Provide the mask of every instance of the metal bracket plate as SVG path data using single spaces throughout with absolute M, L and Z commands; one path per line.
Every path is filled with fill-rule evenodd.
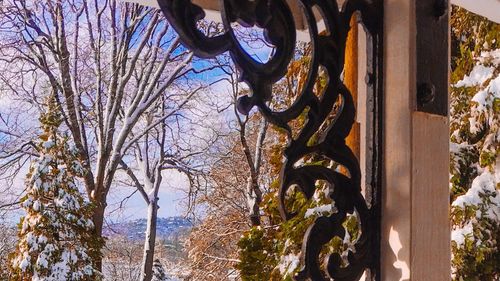
M 416 3 L 416 11 L 417 41 L 416 45 L 417 49 L 417 78 L 416 107 L 417 111 L 446 116 L 448 115 L 449 69 L 449 14 L 450 8 L 448 0 L 417 0 Z

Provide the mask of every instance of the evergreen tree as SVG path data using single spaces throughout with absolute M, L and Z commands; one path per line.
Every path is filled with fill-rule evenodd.
M 81 176 L 83 172 L 76 149 L 69 144 L 68 138 L 57 133 L 62 120 L 55 102 L 52 98 L 48 105 L 47 112 L 42 114 L 40 120 L 43 130 L 38 147 L 39 157 L 32 165 L 27 176 L 26 185 L 27 194 L 21 199 L 21 205 L 26 213 L 19 224 L 18 235 L 19 239 L 15 252 L 11 254 L 11 280 L 15 281 L 30 280 L 58 281 L 63 280 L 97 280 L 101 277 L 93 262 L 99 255 L 99 250 L 102 243 L 95 236 L 91 219 L 92 207 L 85 202 L 75 183 L 75 177 Z
M 153 274 L 152 281 L 165 281 L 169 280 L 161 262 L 157 259 L 155 259 L 153 265 Z
M 498 152 L 500 140 L 500 26 L 481 17 L 455 7 L 452 16 L 452 75 L 450 124 L 451 128 L 451 156 L 450 179 L 452 231 L 452 274 L 454 280 L 500 280 L 500 253 L 498 244 L 500 240 L 500 156 Z

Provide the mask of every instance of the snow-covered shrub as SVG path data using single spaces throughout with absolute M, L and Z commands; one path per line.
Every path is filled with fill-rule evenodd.
M 500 141 L 500 26 L 460 9 L 455 9 L 452 18 L 453 52 L 455 52 L 452 63 L 451 116 L 451 155 L 450 178 L 452 234 L 452 274 L 454 280 L 500 280 L 500 253 L 499 249 L 500 231 L 500 157 L 498 153 Z

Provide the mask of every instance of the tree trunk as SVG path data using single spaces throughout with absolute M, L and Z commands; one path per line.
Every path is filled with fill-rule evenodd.
M 247 183 L 247 202 L 249 210 L 249 215 L 252 226 L 258 226 L 261 224 L 260 213 L 260 205 L 262 201 L 262 193 L 257 182 L 257 180 L 249 176 Z
M 147 225 L 145 241 L 144 248 L 143 259 L 141 271 L 141 281 L 150 281 L 152 278 L 153 271 L 152 273 L 153 266 L 155 246 L 156 236 L 157 220 L 158 206 L 157 204 L 158 198 L 156 198 L 150 202 L 148 206 L 148 210 Z
M 94 210 L 93 218 L 92 218 L 94 225 L 94 229 L 96 238 L 100 239 L 102 236 L 104 221 L 104 216 L 106 205 L 106 204 L 99 201 L 95 201 L 92 203 L 96 204 L 96 208 Z M 97 270 L 101 271 L 102 273 L 102 258 L 99 254 L 99 256 L 97 256 L 95 262 Z
M 258 226 L 261 224 L 260 209 L 260 205 L 262 202 L 262 191 L 259 185 L 259 178 L 262 159 L 262 149 L 264 141 L 266 136 L 268 125 L 267 121 L 264 119 L 262 119 L 260 125 L 259 132 L 257 137 L 257 141 L 255 145 L 255 154 L 253 160 L 248 163 L 251 167 L 253 165 L 254 169 L 250 171 L 250 175 L 247 181 L 247 199 L 251 224 L 253 226 Z M 242 145 L 247 145 L 245 141 Z

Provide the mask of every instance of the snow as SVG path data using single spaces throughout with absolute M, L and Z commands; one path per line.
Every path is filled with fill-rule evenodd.
M 453 230 L 451 234 L 451 240 L 456 242 L 458 247 L 462 246 L 465 242 L 466 237 L 473 237 L 473 227 L 471 222 L 467 223 L 463 228 L 458 228 Z
M 479 91 L 472 99 L 472 101 L 476 102 L 481 106 L 485 104 L 488 97 L 488 92 L 483 90 L 481 91 Z
M 490 82 L 489 86 L 489 90 L 496 98 L 500 98 L 500 76 L 498 76 Z
M 306 212 L 304 216 L 306 218 L 308 218 L 315 215 L 321 215 L 325 213 L 333 213 L 335 210 L 335 208 L 333 204 L 324 204 L 326 205 L 321 205 L 313 208 L 309 208 Z
M 299 266 L 300 262 L 299 254 L 288 254 L 290 255 L 283 256 L 280 261 L 278 265 L 278 267 L 282 276 L 285 276 L 293 274 L 294 270 Z
M 50 140 L 42 144 L 41 156 L 33 163 L 32 175 L 28 185 L 27 195 L 21 204 L 27 213 L 23 220 L 19 238 L 17 255 L 13 260 L 13 267 L 19 269 L 21 273 L 29 277 L 33 281 L 85 280 L 98 273 L 93 268 L 89 258 L 87 245 L 76 239 L 79 233 L 75 226 L 91 230 L 92 224 L 85 224 L 91 220 L 85 213 L 78 213 L 84 210 L 82 205 L 83 199 L 79 193 L 78 188 L 73 181 L 75 177 L 74 169 L 67 169 L 67 164 L 77 166 L 78 162 L 70 158 L 72 153 L 65 150 L 59 151 L 60 147 L 49 149 L 60 144 Z M 58 236 L 54 237 L 54 231 Z
M 467 151 L 468 150 L 473 146 L 465 142 L 459 143 L 450 142 L 450 148 L 449 146 L 450 152 L 450 153 L 457 154 L 463 153 L 463 151 Z
M 477 65 L 476 65 L 468 76 L 467 75 L 461 80 L 454 85 L 456 87 L 468 87 L 477 86 L 483 84 L 486 80 L 490 79 L 493 74 L 494 70 L 494 67 L 487 67 L 481 64 Z
M 20 263 L 19 264 L 19 268 L 23 271 L 27 271 L 25 270 L 29 267 L 31 258 L 30 257 L 30 256 L 26 254 L 28 253 L 26 253 L 24 257 Z
M 465 75 L 463 79 L 455 84 L 454 87 L 478 87 L 477 92 L 471 100 L 475 104 L 471 108 L 470 115 L 466 117 L 469 122 L 470 132 L 475 135 L 482 131 L 486 128 L 490 128 L 491 135 L 484 137 L 485 143 L 482 147 L 488 147 L 495 142 L 495 138 L 500 138 L 497 132 L 496 125 L 498 121 L 498 115 L 495 108 L 495 103 L 500 97 L 500 76 L 497 72 L 500 65 L 500 48 L 496 50 L 481 52 L 480 56 L 475 59 L 477 63 L 469 75 Z
M 30 198 L 28 198 L 20 205 L 24 208 L 26 208 L 30 207 L 33 203 L 32 199 Z
M 500 193 L 496 190 L 495 183 L 495 177 L 489 171 L 485 171 L 479 176 L 475 178 L 470 189 L 468 190 L 466 194 L 459 196 L 452 204 L 452 206 L 457 207 L 464 208 L 467 206 L 476 206 L 482 203 L 483 201 L 482 197 L 489 196 L 492 203 L 496 204 L 499 209 L 500 207 Z M 492 217 L 492 219 L 500 219 L 500 217 Z M 498 208 L 494 213 L 500 213 Z M 496 196 L 491 196 L 491 194 L 496 194 Z
M 451 235 L 451 239 L 456 242 L 458 247 L 462 246 L 465 242 L 466 238 L 472 239 L 476 239 L 474 236 L 474 225 L 480 220 L 486 218 L 491 220 L 495 223 L 500 223 L 500 191 L 496 189 L 496 179 L 495 175 L 490 173 L 486 168 L 484 172 L 473 180 L 471 187 L 465 194 L 460 196 L 452 203 L 452 207 L 465 209 L 467 207 L 472 207 L 477 208 L 474 219 L 470 220 L 463 226 L 457 226 L 453 228 Z M 477 243 L 482 243 L 480 239 L 477 238 Z
M 43 143 L 43 147 L 46 149 L 49 149 L 55 146 L 55 141 L 51 139 Z
M 44 244 L 47 243 L 48 240 L 46 236 L 42 235 L 40 235 L 37 240 L 38 240 L 39 245 L 40 244 Z
M 481 52 L 481 55 L 479 59 L 479 62 L 484 64 L 485 63 L 491 63 L 495 65 L 499 65 L 500 63 L 500 49 L 496 49 L 496 50 L 489 51 L 485 51 Z
M 26 241 L 29 246 L 33 246 L 31 247 L 36 249 L 35 250 L 38 248 L 37 239 L 35 235 L 31 232 L 29 232 L 26 236 Z
M 472 101 L 477 102 L 479 107 L 478 109 L 481 110 L 485 107 L 491 106 L 492 98 L 500 98 L 500 76 L 496 77 L 484 85 L 488 80 L 492 78 L 496 67 L 500 64 L 500 49 L 487 52 L 482 52 L 480 57 L 477 59 L 478 63 L 473 69 L 469 75 L 465 75 L 463 79 L 458 82 L 453 86 L 458 87 L 465 87 L 482 86 L 480 91 L 472 98 Z M 484 64 L 492 65 L 490 66 L 485 66 Z
M 40 201 L 36 200 L 33 204 L 33 210 L 38 211 L 42 210 L 41 209 Z
M 80 162 L 78 161 L 73 161 L 72 164 L 72 168 L 74 172 L 80 175 L 83 175 L 84 174 L 84 170 Z
M 48 268 L 49 264 L 49 262 L 47 260 L 45 255 L 39 255 L 39 256 L 36 263 L 38 267 Z

